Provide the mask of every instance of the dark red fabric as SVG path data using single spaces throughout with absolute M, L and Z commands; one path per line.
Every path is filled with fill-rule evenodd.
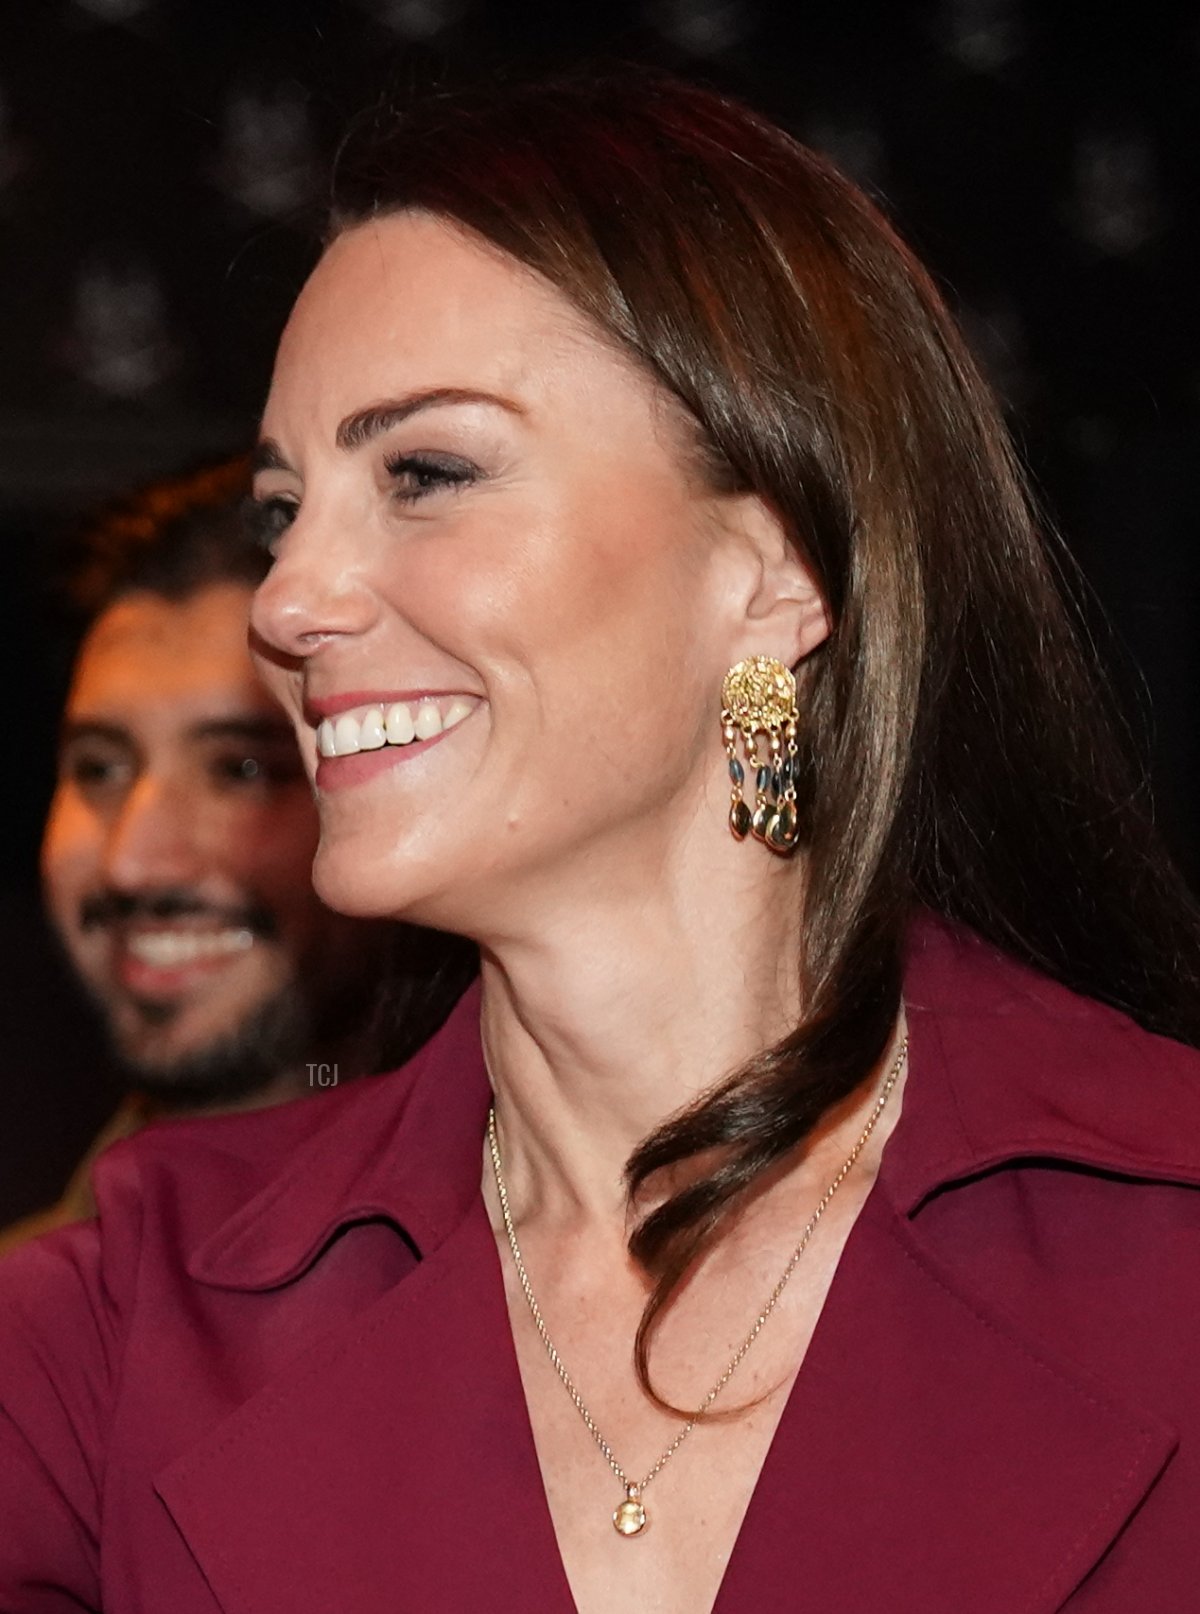
M 52 1235 L 0 1263 L 0 1610 L 15 1614 L 102 1608 L 109 1614 L 420 1614 L 570 1614 L 572 1605 L 545 1501 L 505 1313 L 501 1268 L 479 1191 L 487 1091 L 472 993 L 437 1039 L 405 1071 L 266 1114 L 156 1127 L 111 1151 L 96 1172 L 101 1221 Z M 1200 1057 L 1018 967 L 973 937 L 926 919 L 914 928 L 906 980 L 912 1056 L 902 1115 L 845 1253 L 753 1498 L 716 1606 L 718 1614 L 827 1609 L 852 1614 L 1196 1614 L 1200 1588 Z

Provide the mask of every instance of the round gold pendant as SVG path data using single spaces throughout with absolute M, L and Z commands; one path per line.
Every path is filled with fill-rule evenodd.
M 631 1493 L 616 1509 L 612 1515 L 614 1528 L 622 1536 L 634 1536 L 642 1532 L 647 1524 L 647 1517 L 644 1507 L 636 1495 Z

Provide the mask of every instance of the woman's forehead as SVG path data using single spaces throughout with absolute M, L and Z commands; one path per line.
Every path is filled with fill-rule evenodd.
M 663 400 L 648 376 L 555 287 L 539 274 L 452 222 L 424 213 L 400 213 L 356 226 L 334 239 L 301 294 L 282 338 L 264 428 L 272 436 L 295 406 L 334 419 L 379 399 L 424 389 L 479 390 L 512 399 L 518 413 L 602 415 L 617 432 L 617 413 L 644 426 L 648 414 L 657 420 Z
M 530 269 L 451 222 L 427 214 L 403 213 L 360 224 L 334 239 L 301 293 L 281 343 L 281 361 L 299 348 L 307 360 L 315 349 L 340 348 L 342 361 L 403 360 L 491 367 L 491 382 L 512 381 L 602 345 L 586 319 L 563 294 Z

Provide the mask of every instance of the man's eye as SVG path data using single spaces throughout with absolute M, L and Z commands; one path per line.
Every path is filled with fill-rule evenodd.
M 120 787 L 127 782 L 130 770 L 128 763 L 115 758 L 76 753 L 65 757 L 60 766 L 60 777 L 73 783 L 84 794 L 94 794 Z
M 218 784 L 225 786 L 263 787 L 289 784 L 303 777 L 303 768 L 299 757 L 266 757 L 243 753 L 233 753 L 213 759 L 211 766 L 212 776 Z
M 248 538 L 256 546 L 273 556 L 279 540 L 295 518 L 299 506 L 295 500 L 279 496 L 260 498 L 251 496 L 245 502 L 243 508 L 243 519 Z

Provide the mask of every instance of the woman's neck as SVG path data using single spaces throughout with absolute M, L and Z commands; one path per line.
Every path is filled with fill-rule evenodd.
M 635 1147 L 658 1126 L 794 1027 L 800 1015 L 798 919 L 799 869 L 772 862 L 770 900 L 714 902 L 711 888 L 693 906 L 665 879 L 631 903 L 624 892 L 608 906 L 591 901 L 583 923 L 576 908 L 563 913 L 559 924 L 542 918 L 532 939 L 483 950 L 483 1039 L 494 1087 L 506 1172 L 517 1216 L 548 1215 L 557 1220 L 608 1224 L 623 1236 L 626 1211 L 624 1168 Z M 759 847 L 742 847 L 743 855 L 770 857 Z

